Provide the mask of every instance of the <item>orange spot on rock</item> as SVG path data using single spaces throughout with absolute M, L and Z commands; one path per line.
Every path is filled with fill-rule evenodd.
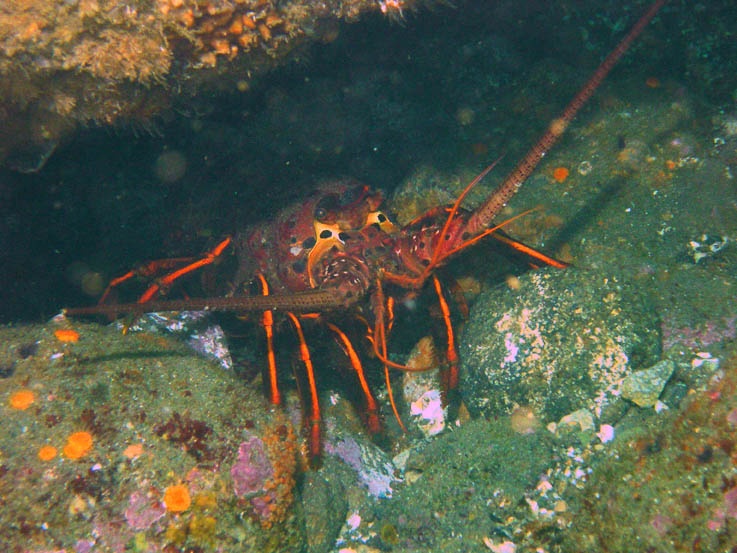
M 659 80 L 655 77 L 650 76 L 646 79 L 645 83 L 647 87 L 655 89 L 655 88 L 659 88 L 661 84 Z
M 92 435 L 86 431 L 80 431 L 74 433 L 69 436 L 63 450 L 65 456 L 70 459 L 79 459 L 87 454 L 92 449 L 93 440 Z
M 38 458 L 43 461 L 49 461 L 56 457 L 57 453 L 57 448 L 53 446 L 49 445 L 45 445 L 40 448 L 37 454 Z
M 80 334 L 76 331 L 72 329 L 58 329 L 53 332 L 55 336 L 60 342 L 67 343 L 74 343 L 78 342 L 80 338 Z
M 33 391 L 26 389 L 22 389 L 13 393 L 9 398 L 9 403 L 12 408 L 20 410 L 24 410 L 34 403 L 35 399 L 35 395 Z
M 144 452 L 144 448 L 142 443 L 135 443 L 137 444 L 132 444 L 126 447 L 122 454 L 129 459 L 134 459 L 140 456 Z
M 553 177 L 555 181 L 559 183 L 563 183 L 567 179 L 569 175 L 569 170 L 565 167 L 556 167 L 553 171 Z
M 256 29 L 256 22 L 252 17 L 247 15 L 243 15 L 242 18 L 242 22 L 244 26 L 250 29 Z
M 164 503 L 168 511 L 173 512 L 182 512 L 188 509 L 191 504 L 191 499 L 188 488 L 184 485 L 181 484 L 168 487 L 165 491 L 164 496 Z
M 271 38 L 272 37 L 270 29 L 264 24 L 259 24 L 258 26 L 258 30 L 263 40 L 268 42 Z

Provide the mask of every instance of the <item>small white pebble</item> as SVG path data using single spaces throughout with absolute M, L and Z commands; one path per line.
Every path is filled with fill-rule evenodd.
M 544 496 L 547 491 L 549 491 L 554 488 L 553 487 L 551 483 L 547 480 L 541 480 L 539 484 L 537 485 L 536 489 L 543 494 Z
M 484 544 L 492 551 L 495 553 L 515 553 L 516 549 L 516 544 L 510 541 L 505 541 L 498 544 L 494 542 L 488 537 L 484 537 L 483 540 Z
M 360 526 L 361 522 L 361 516 L 357 513 L 352 513 L 348 518 L 346 522 L 347 527 L 352 531 L 356 530 Z
M 608 424 L 601 425 L 597 436 L 602 443 L 607 443 L 613 440 L 615 432 L 613 426 Z

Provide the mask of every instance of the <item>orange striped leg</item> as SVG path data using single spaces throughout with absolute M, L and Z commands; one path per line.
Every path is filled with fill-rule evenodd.
M 321 452 L 321 418 L 318 394 L 316 384 L 313 366 L 302 328 L 298 318 L 292 312 L 287 312 L 298 336 L 300 352 L 300 357 L 305 367 L 307 376 L 311 402 L 311 411 L 309 423 L 309 449 L 311 457 L 315 459 L 319 457 Z
M 183 276 L 202 267 L 213 263 L 222 253 L 232 241 L 232 237 L 227 237 L 214 248 L 208 252 L 201 258 L 181 268 L 166 275 L 150 286 L 139 299 L 137 303 L 144 303 L 150 300 L 159 293 L 162 289 L 166 290 L 174 281 Z
M 447 347 L 446 354 L 448 364 L 442 371 L 442 382 L 446 392 L 455 389 L 458 384 L 458 355 L 456 350 L 454 333 L 450 316 L 450 309 L 444 297 L 440 283 L 437 277 L 433 274 L 433 283 L 438 299 L 444 322 L 446 329 L 446 343 Z
M 139 265 L 122 275 L 111 280 L 99 300 L 97 304 L 104 304 L 112 289 L 129 280 L 136 277 L 143 277 L 152 278 L 158 273 L 173 269 L 186 263 L 191 263 L 194 257 L 184 257 L 182 258 L 174 258 L 149 261 Z
M 378 413 L 378 406 L 376 401 L 372 394 L 365 376 L 360 359 L 347 336 L 335 325 L 331 323 L 327 323 L 328 328 L 334 332 L 338 337 L 345 352 L 350 361 L 353 368 L 356 373 L 365 398 L 367 414 L 366 423 L 369 430 L 372 434 L 378 433 L 380 429 L 380 425 Z
M 462 289 L 458 281 L 453 278 L 449 283 L 445 285 L 446 290 L 449 292 L 454 304 L 457 308 L 461 316 L 462 320 L 467 320 L 469 317 L 469 308 Z
M 395 364 L 388 360 L 387 355 L 387 343 L 386 345 L 387 324 L 385 316 L 385 310 L 389 311 L 389 317 L 392 317 L 393 301 L 386 301 L 383 291 L 381 280 L 377 278 L 377 288 L 373 299 L 374 307 L 375 325 L 372 339 L 373 347 L 378 359 L 383 363 L 384 369 L 385 382 L 387 387 L 387 393 L 393 413 L 402 431 L 406 433 L 406 429 L 399 415 L 390 381 L 389 366 L 393 366 L 402 369 L 402 365 Z M 390 319 L 388 324 L 391 325 L 393 321 Z
M 278 388 L 277 373 L 273 340 L 274 335 L 273 328 L 273 310 L 266 310 L 263 313 L 261 322 L 265 332 L 267 341 L 267 355 L 269 374 L 269 385 L 270 389 L 269 398 L 272 404 L 277 405 L 281 405 L 281 395 Z M 264 276 L 260 273 L 257 274 L 261 285 L 261 291 L 263 296 L 269 296 L 269 291 L 268 284 Z

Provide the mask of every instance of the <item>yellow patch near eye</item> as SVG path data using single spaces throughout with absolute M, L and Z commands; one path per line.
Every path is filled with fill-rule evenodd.
M 314 246 L 310 251 L 307 258 L 307 269 L 310 285 L 313 289 L 317 285 L 313 275 L 314 269 L 321 258 L 331 249 L 335 247 L 341 251 L 343 250 L 344 242 L 339 238 L 340 230 L 339 225 L 335 224 L 326 224 L 318 221 L 314 221 L 315 238 L 316 242 Z
M 399 229 L 389 218 L 384 212 L 380 211 L 373 211 L 368 214 L 366 220 L 366 226 L 370 225 L 375 224 L 379 225 L 380 229 L 388 234 L 392 234 L 398 231 Z

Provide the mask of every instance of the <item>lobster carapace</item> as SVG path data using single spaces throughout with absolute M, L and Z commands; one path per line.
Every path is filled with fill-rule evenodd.
M 305 291 L 316 288 L 330 278 L 320 264 L 330 251 L 345 251 L 348 241 L 355 241 L 359 233 L 368 228 L 376 229 L 380 234 L 393 235 L 398 229 L 380 208 L 384 201 L 383 194 L 353 180 L 339 180 L 322 183 L 310 197 L 285 209 L 276 216 L 275 222 L 263 223 L 236 235 L 234 246 L 239 268 L 232 284 L 234 289 L 253 278 L 256 273 L 264 274 L 272 289 L 272 293 L 286 294 Z M 357 287 L 356 294 L 362 294 L 367 290 L 358 283 L 353 283 Z
M 321 317 L 336 336 L 357 375 L 365 401 L 366 416 L 370 429 L 378 429 L 378 408 L 365 377 L 361 361 L 348 337 L 328 315 L 336 311 L 351 313 L 365 323 L 367 337 L 377 358 L 382 362 L 392 406 L 388 367 L 409 369 L 387 359 L 387 336 L 392 324 L 394 299 L 419 292 L 430 279 L 436 292 L 447 331 L 447 363 L 444 372 L 445 388 L 452 389 L 457 381 L 457 358 L 448 306 L 435 272 L 449 257 L 489 235 L 531 256 L 538 263 L 562 267 L 566 265 L 507 237 L 491 223 L 526 180 L 627 49 L 666 2 L 656 0 L 609 55 L 521 161 L 482 204 L 471 212 L 459 208 L 467 192 L 493 168 L 489 166 L 469 184 L 453 205 L 436 207 L 400 228 L 382 210 L 382 194 L 350 179 L 322 184 L 310 197 L 284 210 L 271 222 L 250 228 L 226 238 L 202 257 L 152 262 L 113 280 L 98 306 L 65 310 L 68 315 L 137 313 L 161 311 L 205 309 L 240 312 L 261 312 L 268 345 L 268 375 L 271 402 L 280 403 L 273 343 L 274 311 L 285 311 L 296 332 L 309 390 L 309 445 L 314 456 L 320 452 L 320 410 L 312 362 L 300 322 L 305 316 Z M 176 300 L 158 300 L 180 277 L 215 263 L 227 251 L 234 251 L 238 266 L 225 291 L 217 297 Z M 109 290 L 137 274 L 159 275 L 135 304 L 104 304 Z M 245 285 L 254 280 L 261 286 L 258 294 L 247 294 Z

